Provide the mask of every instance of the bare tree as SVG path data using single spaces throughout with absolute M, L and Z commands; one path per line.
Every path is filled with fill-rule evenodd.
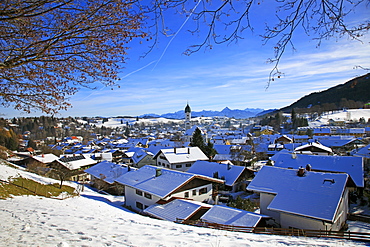
M 0 2 L 0 104 L 4 106 L 12 106 L 16 109 L 28 112 L 37 109 L 47 113 L 55 113 L 70 106 L 67 101 L 69 96 L 75 93 L 81 86 L 88 87 L 97 81 L 109 86 L 114 86 L 117 79 L 117 74 L 125 60 L 127 45 L 134 38 L 147 36 L 140 30 L 143 20 L 143 14 L 134 9 L 131 1 L 109 0 L 31 0 L 27 1 L 19 0 L 5 0 Z
M 189 31 L 200 36 L 201 43 L 189 47 L 184 53 L 189 55 L 200 50 L 202 48 L 207 48 L 212 49 L 213 45 L 224 43 L 236 42 L 246 37 L 245 30 L 255 32 L 255 23 L 259 21 L 258 14 L 261 9 L 275 7 L 275 11 L 270 13 L 275 19 L 268 17 L 264 32 L 260 34 L 264 43 L 273 42 L 274 52 L 274 56 L 267 60 L 273 64 L 269 77 L 269 83 L 283 74 L 278 68 L 281 59 L 287 48 L 291 47 L 295 51 L 293 39 L 297 32 L 305 33 L 309 39 L 313 39 L 317 41 L 318 47 L 324 39 L 348 37 L 355 40 L 361 41 L 362 36 L 368 32 L 370 28 L 370 23 L 369 18 L 355 22 L 346 18 L 357 10 L 363 8 L 369 8 L 369 0 L 277 0 L 273 1 L 253 0 L 195 1 L 195 2 L 184 0 L 171 0 L 165 2 L 164 6 L 160 4 L 163 1 L 157 1 L 157 8 L 155 12 L 155 18 L 157 21 L 157 25 L 162 24 L 163 28 L 159 30 L 168 35 L 169 33 L 165 20 L 164 10 L 175 8 L 189 19 L 193 20 L 195 24 L 193 28 Z
M 277 10 L 272 14 L 277 18 L 267 25 L 262 35 L 263 43 L 274 42 L 274 56 L 269 60 L 273 65 L 269 78 L 269 83 L 280 76 L 279 63 L 288 46 L 294 49 L 294 36 L 298 31 L 302 31 L 320 44 L 323 39 L 347 37 L 361 41 L 361 37 L 369 31 L 370 27 L 369 19 L 361 20 L 356 23 L 351 22 L 346 18 L 357 9 L 369 7 L 369 0 L 277 0 L 273 1 L 253 0 L 194 1 L 182 0 L 156 0 L 152 1 L 130 0 L 4 0 L 0 2 L 0 105 L 29 112 L 36 109 L 48 113 L 55 113 L 69 107 L 68 97 L 78 91 L 80 87 L 93 87 L 93 82 L 100 82 L 107 86 L 117 86 L 118 74 L 126 61 L 127 51 L 130 42 L 137 38 L 153 37 L 148 53 L 159 42 L 160 34 L 171 35 L 177 34 L 168 25 L 170 19 L 183 16 L 185 21 L 191 20 L 194 25 L 189 31 L 193 34 L 199 35 L 200 40 L 199 44 L 191 45 L 184 53 L 189 55 L 203 48 L 211 49 L 213 45 L 224 43 L 235 42 L 245 37 L 245 30 L 255 31 L 254 21 L 258 18 L 258 12 L 263 8 L 275 5 Z

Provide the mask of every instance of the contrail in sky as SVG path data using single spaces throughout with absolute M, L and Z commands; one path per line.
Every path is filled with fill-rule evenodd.
M 192 11 L 191 11 L 189 15 L 180 27 L 170 40 L 162 53 L 160 57 L 157 61 L 157 62 L 152 70 L 154 70 L 157 65 L 163 57 L 167 50 L 173 40 L 181 30 L 183 27 L 185 25 L 192 15 L 192 14 L 195 10 L 202 0 L 198 0 L 197 4 L 195 6 Z
M 134 71 L 129 73 L 123 77 L 121 78 L 123 79 L 141 70 L 149 66 L 157 61 L 158 60 L 155 60 L 142 67 Z
M 157 61 L 158 60 L 155 60 L 142 67 L 136 70 L 129 73 L 120 79 L 123 79 L 137 72 L 138 72 L 143 69 L 149 66 Z M 85 100 L 95 93 L 97 91 L 93 91 L 93 92 L 84 98 L 83 100 Z M 102 86 L 99 90 L 100 91 L 104 89 L 105 87 L 106 89 L 106 86 Z

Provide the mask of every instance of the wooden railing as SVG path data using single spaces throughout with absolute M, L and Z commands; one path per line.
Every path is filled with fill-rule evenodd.
M 196 221 L 184 221 L 178 218 L 177 222 L 179 223 L 201 227 L 238 232 L 252 233 L 261 234 L 282 235 L 287 236 L 296 236 L 324 238 L 343 239 L 357 241 L 370 242 L 370 233 L 355 232 L 345 231 L 333 231 L 319 230 L 297 229 L 293 228 L 289 229 L 285 228 L 258 227 L 253 227 L 235 226 L 212 223 L 198 220 Z

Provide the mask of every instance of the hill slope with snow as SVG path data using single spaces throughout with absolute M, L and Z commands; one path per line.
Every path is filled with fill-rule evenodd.
M 154 219 L 136 214 L 120 206 L 123 202 L 123 198 L 99 194 L 86 187 L 80 196 L 63 200 L 50 199 L 36 196 L 24 196 L 0 201 L 0 246 L 239 246 L 350 246 L 367 246 L 362 243 L 343 240 L 304 238 L 254 234 L 250 233 L 238 233 L 183 225 Z M 0 163 L 0 169 L 1 179 L 7 179 L 7 174 L 12 176 L 19 175 L 23 177 L 33 177 L 37 176 L 21 170 L 16 170 Z M 45 183 L 55 182 L 45 178 Z M 43 177 L 37 177 L 37 180 L 42 181 Z
M 361 118 L 364 118 L 366 122 L 370 119 L 370 109 L 350 109 L 348 110 L 338 111 L 327 113 L 324 114 L 314 121 L 313 121 L 309 123 L 310 127 L 318 127 L 322 125 L 326 125 L 329 124 L 329 120 L 331 119 L 335 121 L 348 121 L 350 120 L 357 121 Z

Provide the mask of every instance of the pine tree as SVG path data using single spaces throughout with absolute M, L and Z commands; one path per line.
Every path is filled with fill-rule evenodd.
M 198 128 L 196 128 L 193 134 L 192 139 L 190 143 L 190 146 L 194 147 L 198 147 L 202 150 L 204 149 L 205 145 L 205 143 L 200 129 Z

